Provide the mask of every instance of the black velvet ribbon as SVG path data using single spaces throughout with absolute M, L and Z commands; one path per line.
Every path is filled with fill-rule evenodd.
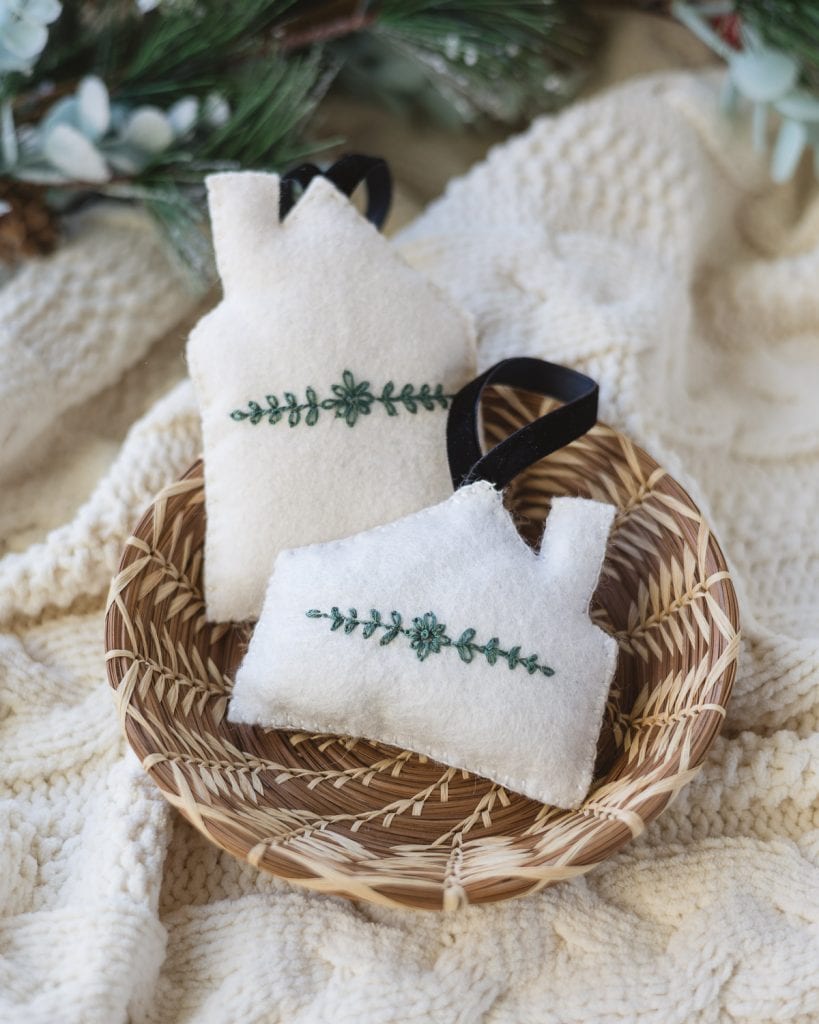
M 280 180 L 279 218 L 282 222 L 316 175 L 325 177 L 347 196 L 351 196 L 359 185 L 365 184 L 367 192 L 366 218 L 380 229 L 386 220 L 390 208 L 392 196 L 392 179 L 388 164 L 383 159 L 359 154 L 346 154 L 325 171 L 311 163 L 304 163 L 285 173 Z
M 598 387 L 595 381 L 580 372 L 559 365 L 529 357 L 517 357 L 501 361 L 463 387 L 452 400 L 447 421 L 447 451 L 451 476 L 455 489 L 478 480 L 485 480 L 500 488 L 505 487 L 514 477 L 545 456 L 571 443 L 594 426 L 597 419 Z M 494 385 L 507 385 L 560 400 L 563 404 L 519 429 L 486 453 L 481 448 L 479 413 L 484 389 Z

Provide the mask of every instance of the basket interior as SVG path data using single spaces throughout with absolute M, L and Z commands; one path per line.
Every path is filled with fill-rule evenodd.
M 108 671 L 128 740 L 168 800 L 214 843 L 260 868 L 326 892 L 422 909 L 439 909 L 518 896 L 590 869 L 643 829 L 690 777 L 719 729 L 734 678 L 738 641 L 737 601 L 718 545 L 685 491 L 646 454 L 614 430 L 599 424 L 588 435 L 537 464 L 511 484 L 506 499 L 524 538 L 536 544 L 553 495 L 578 495 L 614 503 L 619 509 L 592 609 L 594 621 L 618 639 L 620 654 L 600 736 L 594 785 L 580 810 L 564 811 L 534 802 L 493 783 L 397 748 L 356 738 L 262 729 L 228 723 L 226 713 L 233 675 L 251 635 L 251 624 L 207 624 L 201 587 L 205 516 L 201 462 L 157 498 L 128 541 L 112 590 L 106 628 Z M 543 411 L 547 399 L 499 388 L 485 400 L 482 420 L 487 443 L 493 443 Z

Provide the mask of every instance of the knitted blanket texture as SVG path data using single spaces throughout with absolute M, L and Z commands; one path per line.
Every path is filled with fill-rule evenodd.
M 0 561 L 0 1017 L 2 1024 L 307 1024 L 627 1022 L 666 1024 L 819 1020 L 819 404 L 819 200 L 808 166 L 791 186 L 770 185 L 763 160 L 750 152 L 744 127 L 733 134 L 717 110 L 717 81 L 706 75 L 668 74 L 637 81 L 534 123 L 526 133 L 496 149 L 396 239 L 400 250 L 477 318 L 482 367 L 506 356 L 528 354 L 571 364 L 601 381 L 601 417 L 634 437 L 693 493 L 725 549 L 741 602 L 745 648 L 727 720 L 701 771 L 666 813 L 617 855 L 586 875 L 522 900 L 441 915 L 389 910 L 316 894 L 261 874 L 210 845 L 168 807 L 125 744 L 105 675 L 102 644 L 105 594 L 128 532 L 156 492 L 183 472 L 200 452 L 198 420 L 190 385 L 182 380 L 137 421 L 88 498 L 68 520 L 30 544 L 9 546 Z M 107 409 L 129 400 L 124 377 L 114 385 L 110 358 L 95 382 L 95 362 L 84 351 L 83 411 L 90 419 L 101 410 L 94 392 L 108 387 Z M 3 523 L 37 521 L 36 506 L 56 502 L 45 479 L 24 509 L 2 490 Z M 163 379 L 169 387 L 184 370 L 175 360 Z M 68 346 L 58 330 L 40 345 Z M 170 302 L 158 264 L 156 289 Z

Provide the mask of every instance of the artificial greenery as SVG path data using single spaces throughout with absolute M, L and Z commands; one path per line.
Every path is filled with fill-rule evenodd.
M 819 14 L 802 3 L 777 4 L 777 17 L 772 17 L 772 5 L 753 0 L 696 4 L 674 0 L 672 12 L 727 63 L 727 74 L 722 93 L 722 106 L 729 117 L 749 111 L 753 145 L 762 154 L 771 142 L 770 173 L 775 182 L 784 182 L 793 176 L 807 150 L 813 150 L 814 166 L 819 167 L 819 96 L 812 86 L 819 54 Z M 797 49 L 794 35 L 798 27 L 804 32 Z M 779 17 L 782 7 L 788 7 L 786 18 Z M 773 120 L 775 137 L 770 129 Z
M 279 170 L 339 140 L 317 139 L 310 133 L 311 116 L 329 88 L 348 90 L 401 111 L 420 111 L 448 125 L 462 126 L 490 119 L 513 125 L 568 101 L 577 91 L 595 49 L 594 4 L 571 0 L 239 0 L 0 0 L 0 260 L 21 259 L 55 244 L 59 214 L 100 195 L 140 203 L 154 214 L 176 249 L 203 280 L 214 272 L 204 237 L 204 176 L 214 170 L 240 168 Z M 690 9 L 720 53 L 720 19 L 740 26 L 728 56 L 752 36 L 799 67 L 798 81 L 770 109 L 788 120 L 775 165 L 777 175 L 786 175 L 805 146 L 819 147 L 813 108 L 802 93 L 819 93 L 819 8 L 814 0 L 729 0 L 673 5 Z
M 557 107 L 573 95 L 582 80 L 597 33 L 579 3 L 543 0 L 502 4 L 489 0 L 387 0 L 367 6 L 374 16 L 368 31 L 351 36 L 336 47 L 343 58 L 340 82 L 361 94 L 372 90 L 373 80 L 383 85 L 383 100 L 398 109 L 420 106 L 444 122 L 472 122 L 485 117 L 508 123 Z
M 308 134 L 308 120 L 330 85 L 358 89 L 393 106 L 419 106 L 452 124 L 488 117 L 513 122 L 570 96 L 594 38 L 577 6 L 567 0 L 520 0 L 506 4 L 444 0 L 240 0 L 62 0 L 0 0 L 0 182 L 6 182 L 0 207 L 0 235 L 9 216 L 17 221 L 5 235 L 16 238 L 24 224 L 39 222 L 25 205 L 36 202 L 50 213 L 63 212 L 95 195 L 142 202 L 159 220 L 177 250 L 201 277 L 211 273 L 201 229 L 204 205 L 203 178 L 210 171 L 234 168 L 281 169 L 337 140 L 317 140 Z
M 741 22 L 754 30 L 770 47 L 789 54 L 797 60 L 801 66 L 805 82 L 814 89 L 819 89 L 819 4 L 814 0 L 736 0 L 735 11 Z

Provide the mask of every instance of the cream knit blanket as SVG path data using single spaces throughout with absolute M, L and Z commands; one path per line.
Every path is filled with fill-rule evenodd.
M 181 384 L 136 423 L 107 474 L 73 520 L 0 563 L 0 1021 L 26 1024 L 316 1022 L 475 1022 L 811 1022 L 819 1019 L 819 578 L 819 202 L 808 173 L 791 187 L 772 187 L 740 135 L 733 139 L 715 109 L 714 82 L 680 74 L 637 82 L 535 124 L 457 183 L 398 240 L 404 251 L 476 315 L 482 336 L 482 364 L 524 353 L 572 363 L 602 382 L 602 417 L 625 430 L 686 483 L 703 506 L 732 563 L 744 618 L 745 649 L 729 717 L 698 778 L 645 834 L 591 874 L 519 901 L 442 916 L 386 910 L 317 895 L 264 876 L 217 851 L 170 811 L 122 742 L 101 656 L 104 594 L 129 528 L 157 490 L 180 474 L 198 453 L 197 421 L 188 384 Z

